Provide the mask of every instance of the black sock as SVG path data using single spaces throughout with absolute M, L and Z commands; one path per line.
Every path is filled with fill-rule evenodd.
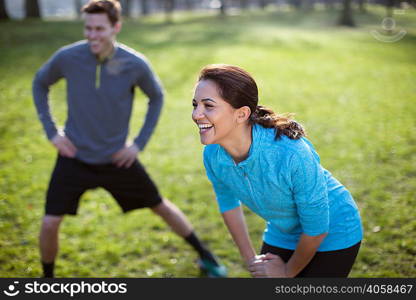
M 195 234 L 193 231 L 190 235 L 184 238 L 198 253 L 200 255 L 201 259 L 206 259 L 213 262 L 214 264 L 218 265 L 217 261 L 213 255 L 199 239 Z
M 45 279 L 46 278 L 53 278 L 54 276 L 54 262 L 50 263 L 46 263 L 42 262 L 43 271 Z

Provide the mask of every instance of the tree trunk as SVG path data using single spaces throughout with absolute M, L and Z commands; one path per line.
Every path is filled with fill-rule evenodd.
M 194 8 L 194 2 L 191 0 L 185 0 L 185 6 L 187 10 L 193 10 Z
M 341 16 L 339 21 L 339 25 L 352 27 L 355 26 L 355 25 L 352 14 L 351 4 L 351 0 L 343 0 L 343 7 L 341 12 Z
M 325 8 L 328 10 L 333 10 L 334 8 L 334 0 L 325 0 Z
M 227 5 L 226 0 L 220 0 L 220 14 L 221 16 L 225 16 L 227 13 Z
M 359 11 L 362 13 L 366 13 L 367 12 L 366 7 L 366 0 L 358 0 L 359 7 Z
M 167 23 L 171 23 L 172 21 L 172 15 L 174 10 L 175 4 L 175 0 L 165 0 L 164 3 L 165 19 Z
M 387 17 L 390 17 L 390 19 L 393 15 L 393 9 L 395 4 L 395 0 L 386 0 L 386 13 Z
M 9 17 L 6 9 L 5 0 L 0 0 L 0 19 L 3 20 L 9 19 Z
M 302 4 L 303 0 L 292 0 L 291 3 L 291 4 L 295 9 L 300 10 L 302 8 Z
M 122 15 L 125 17 L 130 17 L 131 15 L 131 0 L 119 0 L 120 3 L 122 8 Z
M 141 14 L 144 15 L 148 15 L 150 12 L 149 4 L 149 0 L 141 0 Z
M 81 17 L 81 13 L 82 5 L 81 0 L 76 0 L 74 1 L 75 9 L 78 19 L 79 18 Z
M 260 3 L 259 4 L 261 9 L 265 9 L 268 4 L 268 0 L 260 0 Z
M 240 9 L 242 10 L 246 10 L 248 6 L 248 0 L 241 0 L 239 1 L 240 5 Z
M 304 10 L 309 11 L 313 11 L 314 9 L 315 1 L 313 0 L 309 0 L 305 2 L 304 6 Z
M 26 18 L 40 18 L 40 10 L 38 0 L 26 0 L 25 3 Z

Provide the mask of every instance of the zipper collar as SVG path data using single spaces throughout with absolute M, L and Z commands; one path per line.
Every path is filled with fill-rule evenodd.
M 97 62 L 96 66 L 95 79 L 95 86 L 96 90 L 99 90 L 101 85 L 101 69 L 103 64 L 109 61 L 114 57 L 116 53 L 118 48 L 118 45 L 115 41 L 113 44 L 113 49 L 111 53 L 107 56 L 101 59 L 100 60 L 97 56 L 93 55 Z
M 107 56 L 101 59 L 100 59 L 93 53 L 91 51 L 89 47 L 90 47 L 87 40 L 86 39 L 86 44 L 88 48 L 88 51 L 90 55 L 97 63 L 97 64 L 101 64 L 105 63 L 109 61 L 115 56 L 117 52 L 119 47 L 119 43 L 115 41 L 113 43 L 113 49 L 111 53 Z
M 112 59 L 115 55 L 117 51 L 118 47 L 118 43 L 116 42 L 113 43 L 113 48 L 111 53 L 107 56 L 101 59 L 100 60 L 97 56 L 96 58 L 98 63 L 101 64 L 102 64 Z

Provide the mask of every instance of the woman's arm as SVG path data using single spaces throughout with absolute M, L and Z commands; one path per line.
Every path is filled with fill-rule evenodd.
M 319 246 L 327 234 L 325 233 L 315 236 L 311 236 L 304 234 L 302 234 L 298 243 L 295 251 L 289 260 L 286 264 L 286 273 L 287 277 L 294 277 L 311 261 L 317 250 Z
M 315 236 L 311 236 L 304 234 L 302 234 L 295 250 L 289 261 L 285 264 L 279 256 L 269 253 L 268 253 L 260 260 L 254 261 L 249 265 L 249 269 L 253 277 L 295 277 L 312 259 L 321 243 L 327 234 L 326 233 Z
M 256 252 L 255 252 L 248 234 L 247 226 L 245 220 L 241 205 L 235 208 L 227 211 L 222 214 L 225 223 L 231 235 L 239 250 L 242 257 L 248 265 L 252 259 L 256 257 Z

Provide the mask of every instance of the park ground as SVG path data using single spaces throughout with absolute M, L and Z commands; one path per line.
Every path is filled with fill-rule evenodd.
M 197 128 L 191 121 L 192 90 L 199 70 L 205 65 L 212 63 L 236 64 L 250 71 L 259 84 L 261 104 L 272 107 L 279 112 L 294 112 L 298 120 L 303 123 L 321 158 L 322 164 L 351 191 L 360 209 L 366 235 L 351 277 L 416 277 L 416 83 L 416 12 L 411 11 L 395 16 L 396 26 L 406 30 L 406 35 L 398 42 L 388 43 L 375 39 L 371 32 L 377 30 L 384 35 L 380 25 L 384 15 L 383 8 L 370 7 L 368 14 L 356 13 L 357 28 L 334 27 L 338 13 L 321 11 L 306 13 L 270 11 L 253 11 L 223 19 L 207 14 L 177 14 L 173 23 L 165 24 L 162 16 L 126 21 L 118 40 L 147 55 L 165 86 L 166 101 L 158 126 L 147 148 L 139 156 L 163 194 L 177 204 L 189 217 L 197 232 L 228 268 L 230 277 L 249 277 L 223 223 L 215 202 L 214 194 L 204 172 Z M 31 94 L 31 83 L 35 72 L 58 48 L 82 38 L 82 23 L 77 21 L 4 21 L 0 26 L 0 277 L 41 277 L 37 240 L 43 209 L 45 192 L 56 153 L 46 139 L 36 115 Z M 124 215 L 105 190 L 88 191 L 82 199 L 78 216 L 66 218 L 61 228 L 61 242 L 56 273 L 57 277 L 199 277 L 199 272 L 195 264 L 196 256 L 189 246 L 171 232 L 160 219 L 147 210 L 135 211 Z M 65 83 L 61 82 L 51 89 L 51 106 L 60 126 L 65 119 Z M 136 93 L 135 108 L 131 124 L 131 138 L 138 132 L 146 109 L 146 100 L 141 93 Z M 264 221 L 246 210 L 246 217 L 255 247 L 260 248 Z

